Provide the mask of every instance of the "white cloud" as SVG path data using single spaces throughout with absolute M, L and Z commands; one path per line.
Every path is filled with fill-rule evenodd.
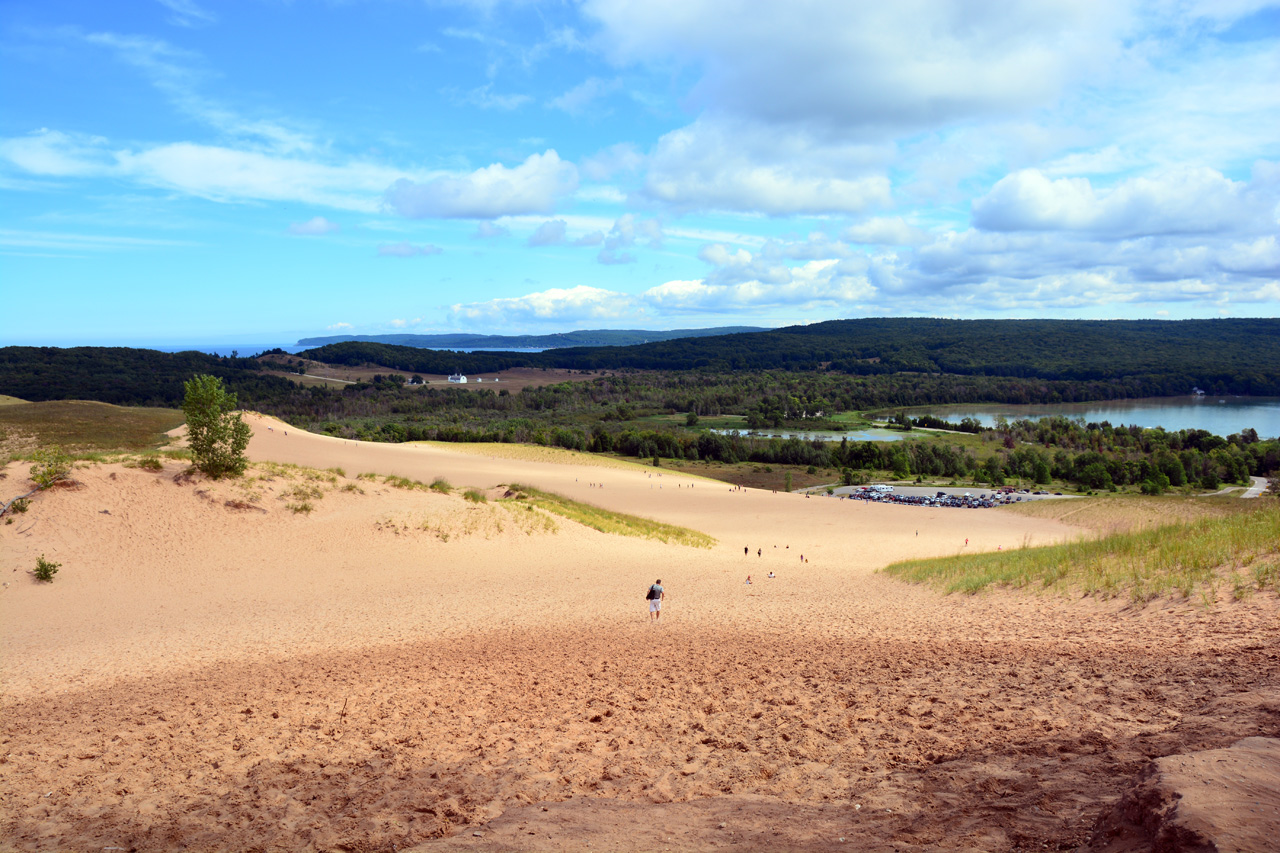
M 523 94 L 499 93 L 494 91 L 491 83 L 462 93 L 454 92 L 454 99 L 460 103 L 464 103 L 484 109 L 494 109 L 506 111 L 513 111 L 530 102 L 533 97 Z
M 179 26 L 190 27 L 202 26 L 216 22 L 216 16 L 201 7 L 192 0 L 158 0 L 159 3 L 171 11 L 168 22 Z
M 53 177 L 72 177 L 99 174 L 112 168 L 113 158 L 104 147 L 106 140 L 100 137 L 69 134 L 42 128 L 28 135 L 0 140 L 0 157 L 22 170 L 31 174 Z
M 415 182 L 406 178 L 395 181 L 386 192 L 385 199 L 389 207 L 405 217 L 473 218 L 488 219 L 500 216 L 527 213 L 545 213 L 552 209 L 557 199 L 574 191 L 578 183 L 577 169 L 572 164 L 561 160 L 553 149 L 541 154 L 534 154 L 512 169 L 496 163 L 467 174 L 442 175 L 423 182 Z
M 991 231 L 1036 231 L 1059 230 L 1089 232 L 1113 239 L 1145 235 L 1182 234 L 1213 234 L 1242 228 L 1253 230 L 1277 198 L 1276 193 L 1257 193 L 1244 183 L 1232 181 L 1215 170 L 1203 167 L 1180 169 L 1155 176 L 1131 178 L 1108 190 L 1097 191 L 1086 177 L 1050 179 L 1038 170 L 1028 169 L 1005 176 L 987 194 L 973 202 L 973 224 Z M 1274 227 L 1274 218 L 1265 227 Z
M 629 213 L 618 218 L 614 223 L 609 233 L 603 240 L 603 246 L 597 256 L 597 262 L 606 265 L 615 265 L 635 262 L 635 255 L 624 250 L 635 245 L 638 239 L 646 241 L 649 248 L 656 249 L 661 248 L 663 239 L 662 223 L 656 219 L 640 219 Z M 576 245 L 590 245 L 580 241 Z
M 841 234 L 849 242 L 863 244 L 898 245 L 915 245 L 925 242 L 929 236 L 923 230 L 898 217 L 876 217 L 851 226 Z
M 197 55 L 175 47 L 162 40 L 141 36 L 128 36 L 111 33 L 94 33 L 84 36 L 85 42 L 112 50 L 120 60 L 139 69 L 157 90 L 166 95 L 174 106 L 188 116 L 242 142 L 276 153 L 310 152 L 317 147 L 310 135 L 273 118 L 248 118 L 204 95 L 200 91 L 208 73 L 199 70 L 200 61 Z
M 593 287 L 579 286 L 567 289 L 556 288 L 515 298 L 501 298 L 483 302 L 452 305 L 450 311 L 454 319 L 467 325 L 489 325 L 499 323 L 506 327 L 518 327 L 523 323 L 574 323 L 586 320 L 605 321 L 631 317 L 635 310 L 634 299 L 628 295 Z
M 389 184 L 405 175 L 403 171 L 370 163 L 356 162 L 329 164 L 294 157 L 183 142 L 138 149 L 116 148 L 101 137 L 76 136 L 44 129 L 30 135 L 0 140 L 0 159 L 30 174 L 48 177 L 106 177 L 133 181 L 141 185 L 178 191 L 216 201 L 290 201 L 373 213 L 379 209 L 378 198 Z
M 582 114 L 596 101 L 618 90 L 622 84 L 618 80 L 606 81 L 596 77 L 591 77 L 563 94 L 549 101 L 550 106 L 576 116 Z
M 492 222 L 484 221 L 479 221 L 477 225 L 475 232 L 471 235 L 472 239 L 482 239 L 487 240 L 505 237 L 510 235 L 509 229 L 505 227 Z
M 38 248 L 67 251 L 110 251 L 173 247 L 187 247 L 199 244 L 188 241 L 113 235 L 41 231 L 0 228 L 0 246 L 20 248 Z
M 287 230 L 291 234 L 302 236 L 316 236 L 328 234 L 340 230 L 340 226 L 321 216 L 317 216 L 305 222 L 291 223 Z
M 631 143 L 619 143 L 604 149 L 582 160 L 580 166 L 581 173 L 592 181 L 605 181 L 617 174 L 636 172 L 645 165 L 647 158 Z
M 776 250 L 768 256 L 755 256 L 743 249 L 732 251 L 720 244 L 709 244 L 699 251 L 699 258 L 717 268 L 706 278 L 705 283 L 710 286 L 731 285 L 753 282 L 772 285 L 789 283 L 792 279 L 792 270 L 778 256 Z
M 672 63 L 701 71 L 690 101 L 709 110 L 759 120 L 772 125 L 798 125 L 878 136 L 895 131 L 930 128 L 956 121 L 1050 104 L 1067 83 L 1091 76 L 1118 53 L 1130 19 L 1126 6 L 1102 0 L 1034 0 L 997 4 L 958 4 L 940 0 L 906 0 L 892 4 L 844 3 L 803 0 L 782 4 L 704 0 L 587 0 L 583 11 L 601 23 L 600 41 L 615 63 Z
M 663 135 L 651 156 L 643 193 L 651 199 L 685 210 L 753 211 L 776 215 L 840 213 L 857 213 L 890 203 L 890 182 L 878 169 L 888 155 L 881 147 L 824 142 L 802 131 L 788 132 L 759 124 L 702 119 L 692 125 Z
M 370 164 L 356 163 L 334 166 L 298 159 L 189 143 L 174 143 L 136 152 L 122 151 L 115 153 L 116 167 L 111 171 L 152 186 L 174 189 L 217 201 L 263 200 L 278 201 L 297 201 L 337 208 L 373 212 L 377 210 L 376 193 L 402 174 L 396 170 Z
M 415 245 L 405 241 L 396 243 L 380 244 L 377 249 L 378 255 L 383 256 L 405 258 L 431 256 L 440 254 L 444 251 L 440 247 L 430 244 Z
M 529 246 L 534 247 L 556 245 L 563 245 L 566 241 L 567 223 L 562 219 L 543 221 L 527 240 Z
M 645 291 L 640 298 L 663 314 L 705 313 L 736 313 L 745 308 L 757 312 L 776 309 L 815 311 L 847 310 L 853 305 L 874 297 L 876 289 L 864 275 L 850 275 L 834 260 L 810 262 L 788 270 L 785 276 L 775 275 L 776 281 L 748 280 L 718 283 L 708 280 L 681 280 L 668 282 Z
M 326 331 L 337 332 L 345 332 L 354 328 L 352 324 L 344 322 L 339 322 L 326 327 Z

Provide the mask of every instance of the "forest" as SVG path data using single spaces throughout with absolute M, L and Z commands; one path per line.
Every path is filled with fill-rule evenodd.
M 535 353 L 456 353 L 361 342 L 333 344 L 302 353 L 310 359 L 337 364 L 373 363 L 404 371 L 435 374 L 493 372 L 518 366 L 588 370 L 639 370 L 728 372 L 777 370 L 865 375 L 916 373 L 1122 383 L 1131 396 L 1165 396 L 1187 393 L 1195 385 L 1212 394 L 1280 395 L 1280 319 L 1235 319 L 1168 321 L 966 320 L 891 318 L 833 321 L 761 332 L 683 339 L 622 347 L 564 348 Z
M 621 347 L 560 349 L 539 353 L 457 353 L 366 342 L 335 343 L 300 355 L 332 364 L 379 366 L 388 372 L 345 387 L 298 386 L 256 358 L 118 348 L 0 347 L 0 393 L 28 400 L 87 399 L 123 405 L 178 406 L 184 381 L 201 372 L 220 377 L 242 406 L 273 414 L 301 428 L 361 440 L 396 442 L 419 440 L 522 442 L 625 455 L 644 459 L 800 466 L 855 481 L 866 472 L 995 483 L 1014 478 L 1035 483 L 1061 482 L 1083 489 L 1207 487 L 1280 472 L 1280 441 L 1250 432 L 1224 437 L 1053 418 L 1000 424 L 994 431 L 895 412 L 912 407 L 959 403 L 1060 403 L 1188 394 L 1195 385 L 1211 393 L 1280 393 L 1280 320 L 1231 320 L 1166 322 L 851 320 L 779 330 Z M 727 435 L 711 428 L 842 430 L 863 423 L 854 412 L 889 412 L 896 428 L 946 430 L 924 442 L 832 442 Z M 404 373 L 496 372 L 518 366 L 570 368 L 586 372 L 581 379 L 518 391 L 414 385 Z

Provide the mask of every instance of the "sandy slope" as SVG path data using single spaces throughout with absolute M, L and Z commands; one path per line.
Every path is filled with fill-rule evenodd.
M 1011 849 L 1081 842 L 1147 758 L 1277 732 L 1277 619 L 1273 596 L 1206 611 L 1170 603 L 1132 612 L 1118 605 L 1003 594 L 961 599 L 886 580 L 873 569 L 904 556 L 1044 542 L 1072 534 L 1061 523 L 995 511 L 929 510 L 747 491 L 638 466 L 502 448 L 481 455 L 432 446 L 366 445 L 303 433 L 254 415 L 253 458 L 346 470 L 332 483 L 259 470 L 248 484 L 185 478 L 175 462 L 159 473 L 106 465 L 76 471 L 77 488 L 47 492 L 14 525 L 2 526 L 0 834 L 15 849 L 387 849 L 462 832 L 442 844 L 490 849 L 652 849 L 637 827 L 662 823 L 677 848 L 707 847 Z M 519 509 L 354 479 L 361 471 L 489 489 L 520 481 L 614 509 L 700 529 L 719 541 L 709 550 L 606 535 Z M 659 576 L 670 592 L 662 625 L 649 625 L 641 594 Z M 64 564 L 53 585 L 35 585 L 25 573 L 40 553 Z M 311 515 L 287 510 L 299 486 L 322 489 Z M 0 487 L 15 487 L 26 472 L 13 465 Z

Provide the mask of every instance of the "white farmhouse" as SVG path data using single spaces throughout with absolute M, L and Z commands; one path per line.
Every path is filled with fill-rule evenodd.
M 466 376 L 459 373 L 454 373 L 448 377 L 448 382 L 458 384 L 465 384 L 469 381 Z

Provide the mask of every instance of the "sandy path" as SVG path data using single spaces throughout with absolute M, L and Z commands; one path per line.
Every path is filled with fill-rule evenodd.
M 748 491 L 635 466 L 579 465 L 455 452 L 431 446 L 362 445 L 303 433 L 254 417 L 253 458 L 347 470 L 303 516 L 286 510 L 291 490 L 313 483 L 281 474 L 246 485 L 106 465 L 77 471 L 78 488 L 45 493 L 15 525 L 0 526 L 6 586 L 0 594 L 0 777 L 0 835 L 15 849 L 392 849 L 467 830 L 442 844 L 480 849 L 651 849 L 629 826 L 670 815 L 677 848 L 773 846 L 778 849 L 1004 849 L 1080 842 L 1145 758 L 1280 729 L 1277 604 L 1261 596 L 1207 612 L 1179 602 L 1146 607 L 1008 594 L 951 598 L 888 580 L 873 570 L 897 557 L 1037 542 L 1071 534 L 1061 523 L 994 511 L 931 510 Z M 486 488 L 517 480 L 622 511 L 694 527 L 720 540 L 709 550 L 599 534 L 562 521 L 551 531 L 536 513 L 352 479 L 363 471 Z M 671 594 L 661 626 L 648 624 L 642 592 L 659 575 Z M 23 574 L 40 553 L 64 563 L 54 585 L 35 585 Z M 646 818 L 591 805 L 599 800 L 654 809 Z M 836 845 L 826 831 L 855 833 L 860 846 Z M 786 821 L 788 802 L 806 810 L 806 826 Z M 22 466 L 9 466 L 4 486 L 22 480 Z

